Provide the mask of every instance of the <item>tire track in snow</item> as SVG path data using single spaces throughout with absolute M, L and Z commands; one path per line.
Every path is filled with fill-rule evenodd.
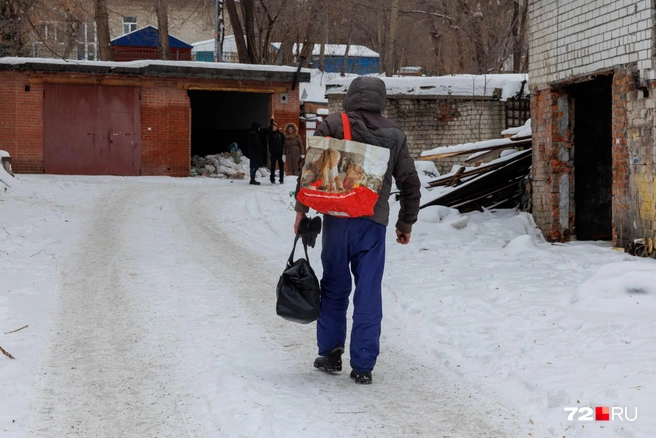
M 131 290 L 128 270 L 136 248 L 130 247 L 124 236 L 125 227 L 139 216 L 139 193 L 135 186 L 117 190 L 103 203 L 99 203 L 75 254 L 64 263 L 49 357 L 41 367 L 37 385 L 39 390 L 34 401 L 35 408 L 31 437 L 185 437 L 197 435 L 185 425 L 185 415 L 179 407 L 186 400 L 168 387 L 175 374 L 165 357 L 168 352 L 159 350 L 148 344 L 139 306 L 139 291 Z

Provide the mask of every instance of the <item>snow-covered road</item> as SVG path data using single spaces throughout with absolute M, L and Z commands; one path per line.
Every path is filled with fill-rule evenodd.
M 0 345 L 16 357 L 15 361 L 0 355 L 0 437 L 407 437 L 648 438 L 655 431 L 656 373 L 651 366 L 656 359 L 656 262 L 629 257 L 600 242 L 550 245 L 541 240 L 528 215 L 509 211 L 463 214 L 439 207 L 422 210 L 409 246 L 396 245 L 391 226 L 387 240 L 382 347 L 372 386 L 354 385 L 347 371 L 331 376 L 311 368 L 316 354 L 313 324 L 305 326 L 284 321 L 274 314 L 275 287 L 293 242 L 290 192 L 295 184 L 250 186 L 246 182 L 206 179 L 75 177 L 20 175 L 7 193 L 0 193 Z M 622 406 L 640 411 L 634 422 L 568 422 L 566 406 Z M 319 242 L 309 256 L 320 276 Z
M 466 383 L 450 380 L 450 373 L 437 364 L 418 363 L 402 342 L 389 342 L 375 374 L 375 384 L 368 388 L 352 384 L 347 372 L 329 376 L 311 368 L 315 353 L 313 326 L 302 326 L 280 320 L 274 313 L 275 284 L 290 248 L 281 247 L 280 227 L 274 227 L 262 212 L 272 200 L 279 204 L 286 194 L 284 187 L 262 188 L 257 196 L 252 196 L 254 188 L 237 183 L 227 187 L 172 179 L 162 184 L 144 179 L 100 179 L 81 220 L 59 262 L 46 351 L 36 372 L 30 437 L 273 437 L 398 436 L 507 437 L 506 427 L 516 428 L 514 414 L 494 401 L 481 398 Z M 283 200 L 288 224 L 290 243 L 293 215 Z M 309 257 L 319 260 L 316 248 Z M 208 202 L 221 208 L 207 208 Z

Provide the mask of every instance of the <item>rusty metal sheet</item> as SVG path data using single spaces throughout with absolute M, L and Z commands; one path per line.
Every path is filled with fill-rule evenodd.
M 138 87 L 117 87 L 93 85 L 68 85 L 46 84 L 44 104 L 44 165 L 46 173 L 88 175 L 140 175 L 141 138 L 140 129 L 140 104 Z

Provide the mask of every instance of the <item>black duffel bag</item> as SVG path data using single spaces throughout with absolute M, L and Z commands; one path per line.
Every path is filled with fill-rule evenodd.
M 310 264 L 307 249 L 307 244 L 303 242 L 306 258 L 294 261 L 294 253 L 300 234 L 297 234 L 294 242 L 294 246 L 287 262 L 286 268 L 280 278 L 277 287 L 276 314 L 287 320 L 303 324 L 307 324 L 317 320 L 319 314 L 321 293 L 319 282 Z

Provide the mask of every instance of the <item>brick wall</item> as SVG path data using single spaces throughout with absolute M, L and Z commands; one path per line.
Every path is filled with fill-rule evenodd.
M 190 170 L 191 128 L 190 103 L 186 90 L 173 88 L 165 82 L 157 82 L 153 88 L 142 88 L 141 92 L 142 142 L 142 156 L 141 171 L 143 175 L 155 175 L 188 176 Z
M 566 80 L 571 77 L 611 69 L 615 66 L 635 63 L 641 75 L 648 75 L 647 69 L 651 69 L 653 52 L 652 43 L 653 11 L 652 0 L 543 0 L 529 2 L 529 29 L 530 75 L 532 84 L 537 85 Z
M 533 136 L 533 152 L 532 185 L 533 215 L 536 223 L 548 240 L 562 240 L 571 234 L 573 222 L 573 200 L 570 188 L 573 183 L 571 149 L 571 120 L 569 100 L 564 91 L 556 89 L 535 91 L 531 97 Z
M 656 239 L 655 227 L 656 209 L 656 166 L 655 162 L 656 150 L 653 126 L 656 124 L 656 84 L 652 84 L 648 97 L 640 90 L 636 90 L 634 78 L 631 70 L 622 69 L 617 71 L 613 87 L 613 100 L 614 110 L 613 133 L 614 137 L 613 150 L 613 230 L 614 240 L 618 246 L 624 247 L 635 238 L 649 238 Z
M 279 128 L 279 129 L 283 129 L 287 123 L 295 123 L 299 128 L 300 124 L 300 100 L 298 91 L 298 87 L 296 87 L 296 91 L 289 90 L 286 94 L 287 98 L 283 103 L 280 93 L 274 93 L 271 97 L 271 102 L 272 106 L 271 111 L 272 117 L 274 117 Z
M 384 115 L 396 123 L 407 133 L 410 155 L 417 159 L 422 152 L 439 147 L 491 139 L 501 137 L 501 133 L 505 128 L 505 111 L 503 102 L 492 100 L 476 100 L 456 98 L 434 98 L 422 99 L 387 96 Z M 463 165 L 467 155 L 463 155 L 434 161 L 440 173 L 448 173 L 454 165 Z M 344 95 L 331 94 L 329 98 L 329 109 L 331 113 L 341 111 Z
M 43 88 L 41 83 L 31 84 L 27 75 L 22 75 L 2 72 L 0 76 L 0 148 L 9 152 L 12 157 L 12 166 L 15 173 L 43 173 Z M 29 91 L 25 88 L 29 86 Z
M 551 240 L 565 240 L 574 223 L 571 189 L 572 179 L 564 159 L 570 134 L 567 127 L 564 137 L 561 129 L 568 126 L 568 119 L 563 112 L 572 111 L 566 86 L 595 73 L 613 73 L 612 96 L 612 219 L 613 243 L 623 248 L 637 238 L 655 238 L 656 194 L 656 141 L 654 130 L 656 123 L 656 72 L 653 68 L 653 47 L 654 7 L 652 0 L 575 0 L 571 1 L 543 0 L 530 3 L 529 49 L 531 53 L 529 71 L 531 79 L 531 107 L 534 145 L 533 152 L 533 214 L 538 225 Z
M 0 72 L 0 149 L 6 150 L 12 155 L 12 165 L 15 173 L 43 173 L 43 83 L 121 85 L 139 86 L 141 90 L 142 143 L 141 174 L 149 175 L 189 176 L 190 167 L 191 116 L 189 98 L 187 92 L 188 88 L 219 90 L 272 92 L 269 111 L 281 127 L 291 121 L 299 125 L 300 107 L 298 90 L 291 91 L 288 83 L 199 79 L 161 78 L 70 73 Z M 283 101 L 280 96 L 283 92 L 288 97 Z M 24 90 L 29 85 L 29 91 Z
M 635 66 L 616 67 L 612 85 L 612 218 L 613 242 L 615 246 L 624 247 L 637 238 L 656 238 L 655 230 L 656 222 L 656 146 L 653 129 L 656 124 L 656 84 L 652 84 L 652 89 L 649 95 L 637 88 Z M 566 87 L 532 91 L 531 105 L 533 132 L 533 214 L 536 223 L 547 238 L 554 241 L 567 240 L 575 225 L 573 188 L 572 129 L 572 103 Z

